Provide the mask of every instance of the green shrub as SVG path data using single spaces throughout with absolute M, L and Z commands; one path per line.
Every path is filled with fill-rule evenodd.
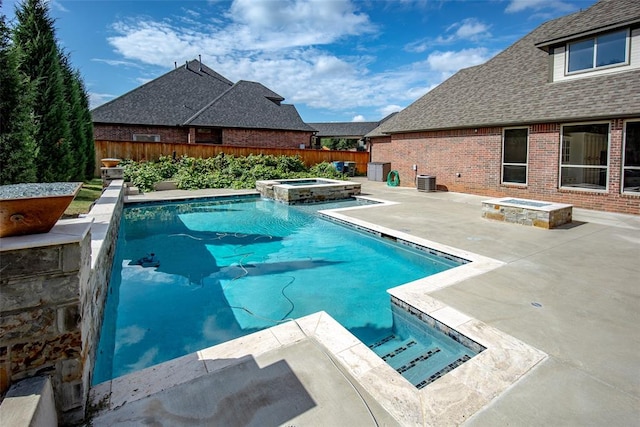
M 322 162 L 311 167 L 309 170 L 311 176 L 315 176 L 333 179 L 344 179 L 344 175 L 340 172 L 338 172 L 332 164 L 328 162 Z
M 259 180 L 289 179 L 315 177 L 342 179 L 345 175 L 336 171 L 331 163 L 325 162 L 307 168 L 299 156 L 252 155 L 245 157 L 237 157 L 230 155 L 220 154 L 214 157 L 203 159 L 184 156 L 175 160 L 168 156 L 162 156 L 158 161 L 137 163 L 127 159 L 121 163 L 124 169 L 124 179 L 130 182 L 144 192 L 153 190 L 154 184 L 160 181 L 170 179 L 175 180 L 178 188 L 183 189 L 222 188 L 247 189 L 255 188 L 255 182 Z
M 149 191 L 153 190 L 154 184 L 164 179 L 160 174 L 159 170 L 154 163 L 148 162 L 143 163 L 132 163 L 125 167 L 125 179 L 130 182 L 141 191 Z
M 179 164 L 177 161 L 173 161 L 172 157 L 168 156 L 162 156 L 153 164 L 157 169 L 158 173 L 162 179 L 169 179 L 173 177 L 177 173 L 179 169 Z

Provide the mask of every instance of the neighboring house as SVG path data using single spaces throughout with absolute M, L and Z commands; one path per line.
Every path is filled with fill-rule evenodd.
M 313 148 L 321 148 L 322 140 L 339 139 L 352 140 L 356 149 L 365 151 L 366 147 L 364 136 L 379 126 L 380 122 L 330 122 L 326 123 L 307 123 L 318 132 L 314 136 L 312 144 Z
M 377 122 L 331 122 L 307 123 L 317 131 L 314 137 L 312 145 L 315 148 L 320 148 L 321 144 L 321 140 L 334 138 L 341 139 L 353 140 L 357 142 L 357 149 L 366 151 L 367 148 L 365 135 L 371 132 L 391 117 L 398 113 L 392 113 L 381 120 Z
M 438 189 L 492 196 L 518 197 L 567 203 L 590 209 L 640 214 L 640 2 L 636 0 L 602 0 L 586 10 L 545 23 L 486 63 L 460 71 L 369 134 L 373 162 L 390 162 L 401 178 L 401 185 L 413 186 L 416 173 L 435 176 Z
M 193 60 L 93 110 L 94 134 L 96 140 L 125 141 L 141 141 L 210 144 L 220 144 L 224 145 L 293 148 L 308 147 L 315 130 L 303 122 L 294 106 L 282 103 L 284 98 L 259 83 L 241 80 L 235 84 L 198 61 Z

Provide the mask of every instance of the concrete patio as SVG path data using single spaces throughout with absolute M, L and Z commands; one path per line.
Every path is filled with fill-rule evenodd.
M 488 198 L 447 192 L 419 192 L 413 188 L 393 187 L 359 178 L 363 194 L 398 204 L 342 212 L 346 216 L 396 230 L 504 262 L 501 267 L 442 288 L 436 288 L 428 295 L 547 354 L 546 358 L 468 419 L 450 422 L 474 426 L 515 425 L 637 425 L 640 415 L 640 334 L 636 331 L 640 318 L 640 217 L 573 209 L 573 223 L 551 230 L 492 221 L 481 218 L 481 201 Z M 283 340 L 277 331 L 272 334 L 284 345 L 259 348 L 269 337 L 265 334 L 243 342 L 248 356 L 237 358 L 208 357 L 205 351 L 166 363 L 195 365 L 192 378 L 178 386 L 138 389 L 134 380 L 129 388 L 139 395 L 133 400 L 124 395 L 107 411 L 96 411 L 92 425 L 134 425 L 139 423 L 173 425 L 396 425 L 397 421 L 351 377 L 343 372 L 327 353 L 311 339 Z M 170 191 L 130 197 L 137 200 L 183 197 L 183 193 Z M 201 191 L 190 195 L 230 194 L 226 191 Z M 164 366 L 160 379 L 176 369 Z M 111 391 L 98 389 L 93 395 L 106 395 Z M 257 391 L 248 396 L 239 392 L 248 389 Z

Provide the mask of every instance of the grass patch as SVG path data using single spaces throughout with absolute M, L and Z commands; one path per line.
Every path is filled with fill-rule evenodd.
M 62 217 L 65 218 L 75 218 L 82 214 L 88 213 L 95 200 L 96 200 L 102 195 L 102 180 L 99 178 L 95 178 L 90 181 L 83 183 L 83 184 L 79 192 L 64 213 Z

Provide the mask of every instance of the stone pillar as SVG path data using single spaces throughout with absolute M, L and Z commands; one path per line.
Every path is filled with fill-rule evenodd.
M 75 413 L 78 420 L 82 418 L 88 390 L 83 384 L 83 375 L 86 353 L 83 349 L 80 288 L 89 282 L 91 263 L 90 220 L 77 220 L 56 225 L 49 233 L 3 238 L 1 244 L 0 255 L 0 388 L 4 393 L 10 385 L 18 380 L 39 375 L 48 375 L 51 379 L 58 411 L 64 421 L 65 414 Z
M 108 187 L 112 181 L 117 180 L 123 180 L 123 167 L 115 167 L 101 167 L 101 172 L 102 184 L 103 188 Z

